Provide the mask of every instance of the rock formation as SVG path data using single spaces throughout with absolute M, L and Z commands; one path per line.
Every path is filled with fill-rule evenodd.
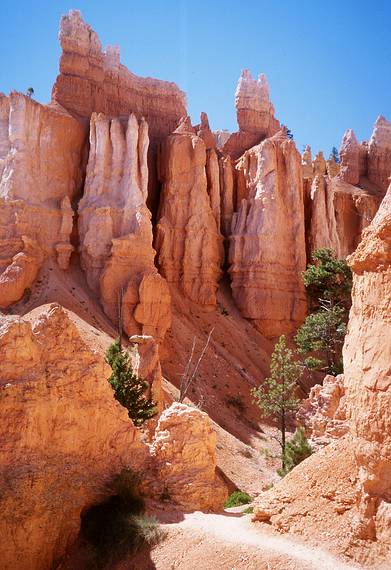
M 339 438 L 348 431 L 348 424 L 346 420 L 345 397 L 345 390 L 342 374 L 336 377 L 328 375 L 324 378 L 322 385 L 317 384 L 311 388 L 308 398 L 303 401 L 297 413 L 297 419 L 300 425 L 303 425 L 311 443 L 322 444 L 328 443 L 333 439 Z
M 71 204 L 80 191 L 82 168 L 82 150 L 85 138 L 85 128 L 58 105 L 42 106 L 20 93 L 12 92 L 9 97 L 0 96 L 0 286 L 0 307 L 6 307 L 20 299 L 27 288 L 32 286 L 44 258 L 51 256 L 56 258 L 61 268 L 67 269 L 72 248 L 71 239 L 73 212 Z
M 222 254 L 222 238 L 218 230 L 216 202 L 212 197 L 217 190 L 208 195 L 208 181 L 206 172 L 207 156 L 204 141 L 195 134 L 189 119 L 183 121 L 179 128 L 164 141 L 159 159 L 159 175 L 162 185 L 155 246 L 158 253 L 158 263 L 161 273 L 169 283 L 175 284 L 192 301 L 206 307 L 213 307 L 216 303 L 216 293 L 221 272 Z M 214 169 L 214 178 L 217 184 L 217 174 Z M 209 172 L 212 165 L 209 160 Z
M 220 510 L 227 498 L 227 490 L 225 485 L 216 473 L 216 458 L 215 453 L 216 435 L 208 415 L 200 410 L 180 403 L 174 403 L 171 407 L 165 410 L 160 417 L 151 447 L 152 465 L 154 480 L 152 484 L 154 494 L 158 495 L 164 492 L 174 502 L 186 510 Z
M 180 118 L 186 114 L 186 105 L 185 96 L 174 83 L 148 78 L 138 77 L 120 63 L 120 51 L 118 46 L 109 46 L 103 52 L 98 36 L 90 26 L 84 22 L 79 11 L 73 9 L 61 19 L 59 36 L 62 52 L 60 63 L 60 72 L 53 88 L 52 98 L 67 109 L 83 117 L 89 118 L 93 112 L 105 113 L 109 116 L 127 116 L 133 112 L 139 120 L 143 115 L 149 124 L 151 139 L 160 139 L 174 130 Z
M 289 140 L 284 133 L 280 132 L 245 153 L 236 167 L 243 172 L 248 190 L 248 199 L 243 199 L 238 212 L 234 213 L 230 238 L 229 261 L 233 296 L 243 316 L 253 321 L 264 335 L 271 337 L 294 331 L 304 318 L 306 310 L 306 300 L 301 274 L 306 266 L 303 189 L 300 156 L 293 141 Z
M 354 251 L 361 239 L 363 229 L 369 225 L 377 211 L 384 194 L 379 187 L 373 185 L 367 178 L 367 145 L 358 143 L 353 131 L 350 129 L 345 132 L 340 149 L 341 166 L 330 160 L 325 161 L 322 152 L 318 153 L 312 162 L 309 146 L 305 151 L 302 158 L 305 198 L 307 254 L 309 258 L 311 253 L 315 249 L 327 247 L 333 249 L 339 257 L 345 257 Z
M 358 185 L 361 177 L 365 174 L 366 168 L 366 150 L 364 146 L 359 144 L 352 129 L 348 129 L 345 133 L 343 137 L 339 152 L 341 161 L 340 178 L 346 182 L 353 185 Z
M 70 315 L 57 304 L 39 308 L 31 317 L 2 317 L 0 332 L 0 387 L 2 394 L 0 498 L 1 505 L 0 542 L 3 569 L 35 570 L 50 568 L 54 559 L 62 555 L 66 548 L 78 535 L 82 510 L 103 499 L 109 493 L 105 486 L 116 473 L 126 466 L 138 469 L 145 460 L 147 450 L 139 441 L 138 433 L 129 419 L 126 410 L 115 401 L 112 389 L 106 380 L 110 374 L 110 368 L 104 363 L 104 358 L 89 346 Z
M 377 212 L 380 202 L 380 198 L 363 189 L 351 185 L 345 182 L 338 177 L 329 178 L 328 176 L 317 174 L 313 180 L 310 190 L 310 198 L 307 202 L 307 244 L 309 253 L 319 248 L 331 248 L 339 258 L 344 258 L 354 251 L 360 241 L 363 229 L 367 227 Z
M 269 87 L 265 74 L 260 74 L 257 80 L 253 79 L 249 70 L 244 69 L 239 79 L 235 96 L 235 102 L 239 132 L 232 134 L 226 141 L 223 147 L 223 152 L 235 159 L 239 158 L 244 152 L 268 137 L 272 136 L 277 133 L 280 128 L 280 124 L 274 116 L 274 109 L 269 97 Z
M 391 123 L 382 116 L 379 116 L 376 121 L 373 132 L 368 145 L 368 155 L 367 159 L 368 179 L 375 184 L 385 193 L 390 183 L 391 169 Z
M 152 335 L 161 341 L 170 323 L 170 296 L 166 282 L 158 273 L 154 263 L 155 252 L 152 247 L 152 234 L 151 215 L 146 205 L 148 178 L 147 156 L 148 146 L 148 124 L 143 120 L 138 124 L 136 117 L 132 114 L 124 126 L 119 119 L 109 119 L 101 114 L 92 114 L 90 129 L 90 150 L 83 197 L 79 205 L 79 229 L 82 266 L 86 273 L 89 286 L 100 296 L 105 312 L 113 322 L 117 322 L 119 306 L 122 304 L 124 330 L 129 334 L 139 333 Z
M 391 563 L 390 521 L 391 425 L 391 380 L 390 373 L 391 351 L 390 333 L 391 315 L 391 186 L 372 223 L 363 233 L 363 238 L 356 251 L 348 260 L 354 274 L 353 301 L 344 349 L 344 376 L 346 415 L 349 422 L 349 433 L 338 441 L 328 446 L 299 465 L 272 491 L 260 496 L 255 511 L 255 518 L 273 524 L 281 530 L 327 537 L 332 535 L 337 538 L 333 545 L 363 563 L 385 567 Z

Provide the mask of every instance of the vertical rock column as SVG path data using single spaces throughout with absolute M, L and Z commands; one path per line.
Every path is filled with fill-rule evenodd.
M 111 120 L 101 114 L 93 114 L 91 119 L 90 150 L 85 187 L 85 193 L 79 205 L 79 225 L 82 266 L 86 273 L 89 285 L 100 297 L 105 312 L 116 323 L 118 318 L 119 306 L 122 300 L 124 330 L 129 334 L 140 333 L 151 335 L 161 341 L 170 323 L 170 297 L 166 282 L 158 273 L 154 265 L 155 252 L 152 247 L 152 234 L 151 215 L 146 205 L 148 178 L 147 158 L 148 142 L 148 125 L 143 119 L 139 125 L 135 115 L 130 115 L 126 125 L 122 125 L 118 118 Z
M 248 199 L 243 199 L 238 212 L 233 215 L 229 257 L 233 296 L 244 317 L 251 319 L 266 336 L 273 337 L 285 333 L 293 332 L 305 317 L 306 299 L 301 273 L 306 268 L 306 256 L 304 226 L 304 209 L 301 158 L 293 142 L 288 139 L 284 133 L 280 132 L 244 154 L 236 168 L 243 170 L 248 190 Z
M 159 174 L 162 185 L 161 198 L 157 225 L 156 248 L 158 252 L 158 263 L 162 274 L 168 282 L 177 285 L 189 299 L 205 307 L 213 307 L 216 303 L 216 293 L 221 272 L 222 252 L 222 238 L 218 229 L 216 191 L 215 187 L 209 197 L 206 170 L 206 151 L 204 141 L 196 135 L 188 119 L 181 124 L 176 131 L 165 140 L 162 146 L 159 162 Z M 217 179 L 214 159 L 209 156 L 209 172 L 210 188 L 217 183 Z

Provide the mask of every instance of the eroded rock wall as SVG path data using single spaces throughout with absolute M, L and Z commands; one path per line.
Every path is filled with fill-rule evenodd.
M 108 493 L 106 486 L 110 479 L 124 467 L 139 469 L 147 453 L 125 409 L 117 403 L 107 379 L 111 372 L 104 360 L 85 340 L 69 314 L 57 304 L 37 309 L 31 318 L 3 317 L 0 324 L 1 457 L 0 486 L 1 505 L 0 544 L 2 555 L 2 568 L 27 570 L 51 568 L 54 560 L 62 555 L 67 547 L 78 535 L 82 510 L 103 499 Z
M 162 186 L 155 245 L 158 255 L 157 259 L 160 272 L 168 282 L 174 284 L 192 301 L 206 308 L 213 308 L 216 304 L 216 294 L 221 273 L 222 255 L 222 237 L 218 228 L 218 201 L 213 198 L 217 195 L 213 189 L 213 179 L 217 185 L 216 163 L 212 166 L 212 155 L 208 157 L 210 194 L 208 194 L 207 157 L 205 145 L 202 139 L 196 135 L 188 119 L 171 135 L 164 141 L 161 151 L 159 173 Z
M 93 113 L 90 126 L 90 150 L 83 197 L 79 205 L 79 229 L 82 266 L 86 273 L 89 286 L 99 295 L 106 313 L 115 324 L 118 320 L 119 310 L 122 306 L 124 330 L 129 334 L 147 334 L 162 340 L 170 322 L 170 294 L 164 278 L 159 275 L 154 264 L 155 251 L 152 247 L 152 233 L 151 214 L 146 205 L 148 181 L 147 153 L 149 141 L 147 124 L 145 120 L 138 121 L 133 113 L 124 123 L 117 118 L 111 120 L 104 115 Z
M 0 307 L 6 307 L 20 299 L 27 288 L 31 287 L 45 258 L 51 256 L 56 257 L 59 265 L 63 270 L 68 267 L 70 255 L 74 248 L 71 239 L 74 212 L 72 208 L 73 201 L 79 193 L 82 181 L 82 155 L 86 134 L 84 126 L 58 105 L 44 106 L 19 93 L 14 92 L 8 97 L 0 96 Z
M 109 116 L 127 116 L 133 112 L 139 120 L 143 117 L 148 121 L 152 139 L 160 139 L 174 130 L 180 118 L 186 114 L 185 94 L 173 83 L 150 78 L 142 78 L 132 73 L 120 63 L 120 51 L 118 46 L 109 46 L 103 51 L 98 35 L 83 20 L 79 11 L 73 10 L 61 18 L 59 37 L 62 50 L 60 61 L 60 71 L 53 88 L 52 98 L 67 109 L 83 117 L 89 118 L 93 112 L 103 113 Z
M 230 240 L 229 257 L 232 292 L 236 303 L 240 309 L 243 316 L 253 321 L 264 335 L 273 337 L 285 333 L 293 332 L 304 319 L 306 310 L 306 299 L 301 273 L 306 267 L 303 188 L 300 156 L 293 142 L 282 131 L 245 153 L 236 167 L 243 172 L 248 193 L 247 199 L 243 199 L 238 210 L 233 216 Z

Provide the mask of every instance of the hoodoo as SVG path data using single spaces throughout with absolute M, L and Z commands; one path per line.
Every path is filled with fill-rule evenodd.
M 97 34 L 76 9 L 60 18 L 60 68 L 47 106 L 35 101 L 33 88 L 0 96 L 0 566 L 6 570 L 33 570 L 93 568 L 241 568 L 352 568 L 391 568 L 391 124 L 380 115 L 369 140 L 360 142 L 350 127 L 330 155 L 305 145 L 302 156 L 297 149 L 298 122 L 290 119 L 294 134 L 277 120 L 265 74 L 255 78 L 246 69 L 232 88 L 238 131 L 214 131 L 205 109 L 196 125 L 187 111 L 186 96 L 175 83 L 136 75 L 121 63 L 119 46 L 102 46 Z M 158 9 L 145 20 L 161 50 L 176 35 L 182 39 L 186 10 L 179 10 L 163 30 Z M 191 47 L 198 56 L 212 47 L 203 35 L 208 19 L 191 24 Z M 134 20 L 126 28 L 136 47 L 131 69 L 143 69 L 147 43 L 136 39 Z M 277 58 L 282 36 L 274 18 L 272 29 L 279 41 L 272 48 Z M 181 78 L 190 41 L 177 62 Z M 197 86 L 212 98 L 213 86 Z M 287 74 L 278 68 L 280 89 Z M 289 84 L 284 97 L 298 96 Z M 225 15 L 219 14 L 219 34 Z M 214 66 L 213 81 L 221 80 Z

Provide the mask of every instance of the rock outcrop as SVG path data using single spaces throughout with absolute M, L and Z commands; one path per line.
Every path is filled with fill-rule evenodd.
M 147 123 L 142 119 L 139 125 L 133 113 L 123 125 L 119 119 L 109 119 L 101 114 L 92 114 L 90 129 L 90 150 L 83 198 L 79 204 L 79 229 L 82 266 L 86 273 L 89 286 L 99 295 L 106 313 L 113 322 L 117 322 L 119 307 L 122 306 L 123 328 L 129 334 L 143 334 L 152 335 L 161 341 L 170 323 L 170 294 L 165 280 L 158 273 L 154 263 L 155 252 L 152 247 L 152 234 L 151 213 L 146 206 L 148 179 L 147 155 L 149 139 Z
M 344 349 L 344 376 L 346 413 L 349 423 L 349 433 L 340 440 L 328 446 L 299 465 L 274 490 L 261 496 L 255 509 L 255 519 L 269 522 L 281 530 L 327 538 L 332 535 L 337 538 L 333 546 L 366 564 L 387 567 L 391 562 L 390 522 L 391 502 L 390 488 L 391 458 L 391 385 L 390 367 L 391 357 L 390 326 L 391 320 L 391 186 L 372 223 L 365 231 L 356 252 L 348 259 L 354 275 L 353 301 Z
M 124 408 L 117 403 L 107 379 L 111 372 L 103 357 L 90 347 L 75 323 L 74 317 L 57 304 L 41 308 L 25 318 L 3 317 L 0 324 L 1 455 L 0 488 L 1 503 L 0 544 L 2 555 L 2 569 L 30 570 L 51 568 L 54 560 L 62 555 L 67 547 L 78 535 L 82 510 L 103 499 L 108 493 L 106 486 L 110 479 L 124 467 L 138 469 L 145 460 L 147 450 L 139 441 L 138 434 Z
M 339 258 L 345 258 L 354 251 L 360 241 L 363 229 L 368 226 L 375 215 L 381 201 L 380 197 L 370 192 L 352 185 L 342 180 L 337 176 L 332 178 L 318 173 L 313 180 L 310 189 L 310 195 L 307 204 L 306 212 L 307 218 L 307 243 L 308 255 L 313 251 L 319 248 L 331 248 Z
M 339 152 L 341 161 L 340 178 L 346 182 L 353 185 L 358 185 L 361 177 L 366 173 L 366 149 L 364 145 L 359 144 L 353 130 L 349 128 L 344 134 Z
M 348 424 L 346 420 L 345 395 L 345 390 L 342 374 L 336 377 L 328 375 L 324 379 L 322 385 L 317 384 L 311 388 L 308 398 L 302 402 L 296 416 L 299 424 L 304 426 L 311 443 L 322 445 L 329 443 L 334 439 L 338 439 L 348 431 Z
M 32 286 L 43 260 L 51 255 L 56 258 L 61 269 L 67 269 L 73 247 L 71 240 L 73 217 L 72 203 L 79 193 L 82 179 L 82 150 L 85 139 L 85 128 L 58 105 L 44 106 L 19 93 L 14 92 L 8 97 L 0 95 L 0 307 L 6 307 L 20 299 L 27 288 Z
M 244 317 L 252 320 L 263 334 L 271 337 L 294 331 L 304 319 L 306 310 L 306 299 L 301 274 L 306 266 L 303 189 L 301 166 L 301 158 L 293 142 L 282 131 L 245 153 L 236 167 L 243 172 L 248 193 L 247 199 L 243 199 L 238 210 L 233 217 L 229 253 L 230 272 L 234 299 Z
M 368 144 L 367 168 L 368 170 L 368 179 L 379 187 L 385 193 L 390 183 L 391 171 L 391 123 L 382 116 L 379 116 L 376 121 L 373 132 Z
M 120 63 L 120 51 L 118 46 L 109 46 L 103 52 L 98 36 L 90 26 L 84 22 L 79 11 L 73 9 L 61 19 L 59 36 L 62 52 L 60 63 L 60 72 L 53 88 L 52 98 L 67 109 L 83 117 L 89 118 L 93 112 L 103 113 L 111 117 L 127 116 L 133 112 L 139 120 L 144 116 L 148 123 L 152 140 L 160 139 L 174 130 L 180 118 L 186 114 L 186 102 L 184 93 L 173 83 L 150 78 L 142 78 L 132 73 Z
M 167 138 L 162 145 L 159 161 L 159 175 L 162 185 L 155 246 L 158 253 L 157 259 L 160 271 L 169 283 L 175 284 L 190 300 L 206 308 L 213 308 L 216 303 L 216 293 L 221 272 L 222 254 L 222 238 L 218 229 L 218 220 L 217 187 L 208 194 L 207 155 L 204 141 L 195 134 L 188 117 L 174 133 Z M 209 154 L 209 189 L 213 186 L 212 180 L 217 181 L 217 171 L 210 166 L 212 158 Z
M 237 86 L 235 97 L 235 102 L 239 131 L 230 135 L 225 142 L 223 148 L 223 152 L 229 155 L 234 159 L 239 158 L 244 152 L 268 137 L 272 136 L 277 133 L 280 128 L 280 124 L 274 116 L 274 109 L 269 97 L 269 87 L 265 74 L 260 74 L 257 80 L 253 79 L 249 70 L 243 70 Z
M 216 440 L 216 435 L 208 415 L 197 408 L 192 408 L 184 404 L 174 403 L 160 417 L 151 447 L 152 466 L 154 481 L 152 485 L 153 493 L 157 495 L 164 493 L 172 501 L 186 510 L 221 510 L 227 497 L 227 490 L 225 485 L 216 473 L 216 458 L 215 454 Z

